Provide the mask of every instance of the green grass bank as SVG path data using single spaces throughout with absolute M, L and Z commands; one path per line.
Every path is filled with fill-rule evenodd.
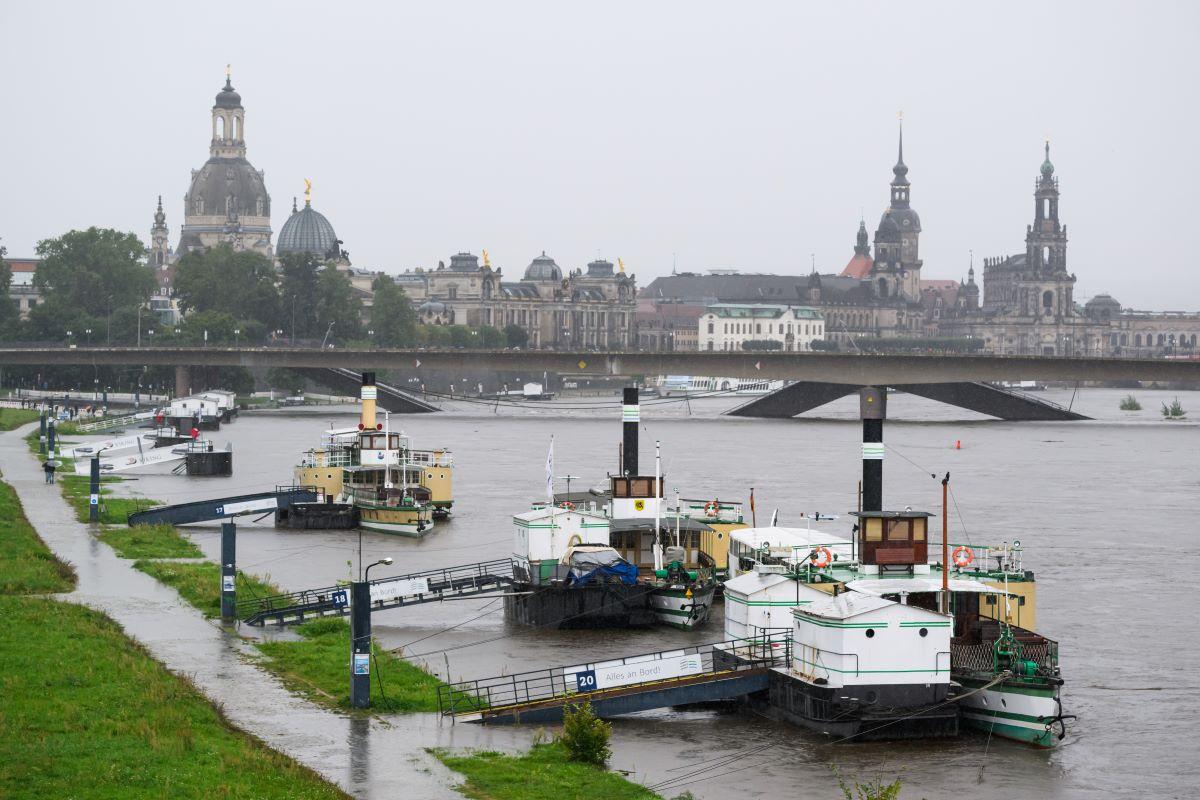
M 349 677 L 350 627 L 342 618 L 328 618 L 306 623 L 296 629 L 302 638 L 298 641 L 277 641 L 256 643 L 256 647 L 267 657 L 263 665 L 280 677 L 288 688 L 317 703 L 349 709 Z M 376 710 L 410 713 L 437 711 L 437 690 L 442 682 L 419 667 L 376 647 L 371 670 L 372 707 Z
M 0 431 L 10 431 L 27 423 L 37 421 L 39 417 L 39 411 L 32 409 L 24 409 L 4 407 L 0 409 Z
M 0 627 L 0 796 L 9 800 L 41 800 L 45 798 L 148 799 L 166 797 L 201 800 L 248 797 L 295 800 L 346 798 L 344 793 L 315 773 L 230 725 L 191 684 L 167 671 L 105 615 L 77 604 L 21 595 L 72 590 L 75 572 L 54 557 L 28 522 L 12 487 L 0 482 L 0 615 L 6 623 Z
M 99 534 L 98 538 L 113 548 L 119 557 L 133 559 L 176 558 L 201 558 L 203 554 L 199 547 L 179 533 L 177 529 L 169 525 L 140 525 L 132 527 L 107 527 Z
M 211 562 L 187 563 L 164 562 L 149 560 L 138 560 L 133 563 L 133 567 L 176 589 L 185 600 L 200 610 L 208 617 L 220 617 L 220 566 Z M 270 583 L 269 578 L 261 578 L 238 571 L 235 588 L 239 599 L 283 593 L 280 588 Z
M 429 751 L 449 768 L 465 777 L 467 781 L 456 788 L 467 797 L 482 800 L 593 800 L 598 797 L 607 800 L 661 800 L 661 796 L 613 772 L 568 760 L 565 750 L 559 743 L 537 744 L 526 754 L 513 755 L 490 751 L 460 753 L 437 749 Z

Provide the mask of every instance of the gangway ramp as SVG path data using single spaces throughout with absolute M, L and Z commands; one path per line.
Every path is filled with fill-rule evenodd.
M 311 503 L 317 501 L 317 491 L 310 487 L 280 487 L 273 491 L 248 494 L 156 507 L 130 514 L 126 520 L 130 526 L 144 524 L 161 524 L 178 525 L 216 520 L 251 514 L 264 514 L 287 508 L 294 503 Z
M 566 706 L 589 701 L 598 717 L 610 717 L 658 708 L 738 698 L 768 689 L 770 669 L 789 665 L 791 649 L 791 637 L 785 634 L 749 639 L 735 639 L 593 663 L 551 668 L 439 686 L 439 709 L 442 715 L 461 721 L 492 723 L 560 723 Z
M 372 612 L 481 594 L 502 591 L 513 583 L 515 562 L 511 558 L 488 561 L 376 579 L 369 582 Z M 321 588 L 239 601 L 237 606 L 238 616 L 244 623 L 260 626 L 270 623 L 280 625 L 299 624 L 317 617 L 348 615 L 350 608 L 350 592 L 347 583 Z

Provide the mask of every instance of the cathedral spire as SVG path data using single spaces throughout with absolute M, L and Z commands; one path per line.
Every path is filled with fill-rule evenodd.
M 860 218 L 860 226 L 858 230 L 854 251 L 856 255 L 869 256 L 870 250 L 868 232 L 865 226 L 865 220 Z
M 902 118 L 899 124 L 898 155 L 897 163 L 893 168 L 894 178 L 893 185 L 908 185 L 907 175 L 908 169 L 903 160 L 903 135 Z

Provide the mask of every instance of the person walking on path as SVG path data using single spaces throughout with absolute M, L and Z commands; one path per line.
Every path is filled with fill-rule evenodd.
M 52 459 L 49 459 L 42 465 L 45 473 L 45 483 L 50 484 L 55 484 L 55 474 L 57 466 L 56 462 Z

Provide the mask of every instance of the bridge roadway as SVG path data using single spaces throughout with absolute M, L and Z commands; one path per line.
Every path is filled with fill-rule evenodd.
M 888 385 L 1031 380 L 1046 381 L 1200 381 L 1200 360 L 1083 357 L 914 354 L 709 352 L 597 352 L 376 349 L 365 350 L 274 347 L 95 347 L 0 347 L 0 366 L 43 365 L 157 365 L 178 367 L 177 382 L 187 379 L 186 366 L 220 366 L 410 370 L 469 370 L 530 372 L 551 371 L 566 374 L 644 375 L 699 375 L 791 380 L 856 385 Z

